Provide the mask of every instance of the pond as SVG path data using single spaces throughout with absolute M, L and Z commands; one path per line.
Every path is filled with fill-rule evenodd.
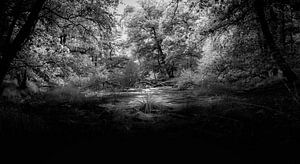
M 149 103 L 158 105 L 164 108 L 164 109 L 177 110 L 191 106 L 195 107 L 198 106 L 206 106 L 212 103 L 223 100 L 220 97 L 216 96 L 209 96 L 200 94 L 199 90 L 192 89 L 186 90 L 179 90 L 179 89 L 167 86 L 162 87 L 154 87 L 141 89 L 131 88 L 123 92 L 103 92 L 105 91 L 90 93 L 86 95 L 89 96 L 105 97 L 110 96 L 111 101 L 109 101 L 113 103 L 106 104 L 104 105 L 119 108 L 133 108 Z

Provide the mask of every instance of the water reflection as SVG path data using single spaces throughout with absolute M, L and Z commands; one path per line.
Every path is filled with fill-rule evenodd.
M 139 89 L 131 88 L 123 92 L 98 92 L 86 94 L 86 96 L 94 96 L 101 97 L 110 96 L 113 98 L 118 100 L 115 106 L 119 106 L 121 108 L 132 108 L 140 105 L 143 103 L 149 102 L 170 108 L 175 109 L 181 108 L 185 108 L 188 106 L 206 106 L 223 100 L 223 97 L 213 96 L 207 96 L 199 95 L 199 92 L 195 90 L 187 90 L 183 91 L 175 88 L 169 87 L 154 87 L 156 88 L 151 88 Z

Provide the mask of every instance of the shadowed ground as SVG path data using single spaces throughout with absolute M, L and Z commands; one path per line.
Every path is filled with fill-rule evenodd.
M 22 118 L 19 124 L 1 125 L 2 131 L 8 132 L 1 139 L 1 146 L 3 158 L 7 158 L 12 161 L 39 163 L 89 163 L 93 161 L 100 162 L 107 160 L 112 162 L 123 161 L 138 163 L 143 162 L 181 162 L 189 163 L 193 161 L 215 163 L 223 162 L 242 163 L 283 162 L 282 163 L 296 162 L 296 151 L 292 148 L 297 148 L 299 135 L 299 112 L 288 107 L 292 105 L 283 102 L 292 102 L 285 88 L 274 85 L 274 87 L 245 92 L 210 92 L 192 89 L 183 91 L 170 87 L 151 88 L 140 90 L 131 89 L 126 92 L 102 93 L 92 93 L 80 102 L 41 102 L 30 101 L 18 105 L 6 104 L 6 110 L 16 109 L 21 112 L 16 116 Z M 279 107 L 284 110 L 278 110 L 277 103 L 286 104 Z M 149 109 L 145 109 L 147 104 Z

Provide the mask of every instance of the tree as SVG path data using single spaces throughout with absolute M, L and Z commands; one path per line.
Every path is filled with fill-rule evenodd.
M 0 74 L 0 82 L 2 82 L 9 69 L 12 61 L 16 69 L 22 62 L 22 68 L 28 68 L 40 76 L 49 80 L 48 74 L 66 77 L 73 73 L 80 75 L 84 65 L 89 65 L 86 60 L 85 55 L 91 56 L 95 66 L 97 66 L 98 59 L 105 51 L 105 47 L 102 43 L 111 38 L 111 32 L 115 22 L 111 9 L 117 6 L 119 0 L 111 1 L 88 1 L 82 0 L 74 1 L 68 0 L 60 1 L 54 0 L 44 1 L 33 1 L 16 0 L 12 1 L 2 2 L 1 16 L 3 23 L 1 23 L 0 58 L 1 69 Z M 85 64 L 78 63 L 72 64 L 72 62 L 79 61 L 85 62 Z M 61 70 L 63 73 L 53 73 L 54 70 Z
M 18 53 L 28 39 L 38 20 L 40 11 L 41 11 L 44 4 L 46 0 L 26 1 L 20 0 L 18 1 L 9 1 L 3 2 L 3 8 L 2 12 L 11 10 L 11 13 L 4 13 L 4 21 L 3 19 L 4 24 L 2 24 L 1 31 L 1 45 L 0 56 L 1 54 L 0 63 L 0 83 L 2 83 L 5 77 L 5 76 L 9 69 L 10 65 L 15 57 L 16 57 Z M 15 31 L 19 31 L 16 34 Z M 18 25 L 21 23 L 23 25 Z
M 185 2 L 171 3 L 162 1 L 158 5 L 157 1 L 145 0 L 140 3 L 141 8 L 135 10 L 129 9 L 125 11 L 131 11 L 126 13 L 125 19 L 128 36 L 127 42 L 130 44 L 134 54 L 142 63 L 143 67 L 148 69 L 155 73 L 158 73 L 163 76 L 170 78 L 175 77 L 176 72 L 180 72 L 181 68 L 188 67 L 194 69 L 197 64 L 197 59 L 200 58 L 200 50 L 198 47 L 197 42 L 193 36 L 194 31 L 192 28 L 198 16 L 190 12 L 188 7 Z
M 165 75 L 167 74 L 165 67 L 165 61 L 166 55 L 163 50 L 162 43 L 164 35 L 163 36 L 160 27 L 160 20 L 162 17 L 165 5 L 164 3 L 157 4 L 157 2 L 150 0 L 146 0 L 140 2 L 141 9 L 137 10 L 128 16 L 127 15 L 126 25 L 128 36 L 128 42 L 131 44 L 136 57 L 141 59 L 142 58 L 145 60 L 155 60 L 156 62 L 154 67 L 158 69 L 153 69 L 153 71 Z
M 254 3 L 254 8 L 258 18 L 257 19 L 261 26 L 262 32 L 270 50 L 270 53 L 272 57 L 275 61 L 278 67 L 282 70 L 283 74 L 283 75 L 286 79 L 288 89 L 292 92 L 294 96 L 298 99 L 298 96 L 296 87 L 295 83 L 297 79 L 297 78 L 296 74 L 292 71 L 288 63 L 284 59 L 279 47 L 277 46 L 273 37 L 270 31 L 270 29 L 266 19 L 265 14 L 264 8 L 265 6 L 265 2 L 261 0 L 255 0 Z
M 196 0 L 191 2 L 191 8 L 196 10 L 199 12 L 203 11 L 203 9 L 207 9 L 212 20 L 206 28 L 199 28 L 199 33 L 203 36 L 208 36 L 214 34 L 221 34 L 229 30 L 227 29 L 233 29 L 237 27 L 241 27 L 247 24 L 251 26 L 247 27 L 254 27 L 257 23 L 260 27 L 260 29 L 256 29 L 257 33 L 257 39 L 259 43 L 259 38 L 262 38 L 260 44 L 263 45 L 260 49 L 266 49 L 265 54 L 261 52 L 261 58 L 265 58 L 267 54 L 270 64 L 273 60 L 277 67 L 281 70 L 290 90 L 295 90 L 293 86 L 295 82 L 296 78 L 295 73 L 291 70 L 290 65 L 286 62 L 285 57 L 288 55 L 285 52 L 284 46 L 278 46 L 279 42 L 276 40 L 280 40 L 282 44 L 285 43 L 285 36 L 287 33 L 282 32 L 282 35 L 278 37 L 280 39 L 275 39 L 275 34 L 276 32 L 272 33 L 270 29 L 271 24 L 277 26 L 272 29 L 278 29 L 280 25 L 279 21 L 274 23 L 274 19 L 271 17 L 278 19 L 276 16 L 272 15 L 272 10 L 275 6 L 281 6 L 281 11 L 279 7 L 279 11 L 287 13 L 282 6 L 284 6 L 287 8 L 292 8 L 294 2 L 290 1 L 270 1 L 266 0 L 262 1 L 257 0 L 247 1 L 233 1 L 229 0 L 225 1 L 204 1 Z M 281 27 L 283 25 L 286 18 L 282 18 Z

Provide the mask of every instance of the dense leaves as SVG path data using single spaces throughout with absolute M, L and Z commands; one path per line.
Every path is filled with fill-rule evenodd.
M 281 77 L 290 81 L 294 80 L 291 68 L 297 67 L 299 62 L 299 10 L 295 7 L 297 2 L 263 1 L 205 1 L 201 0 L 183 1 L 168 1 L 140 0 L 138 6 L 127 6 L 121 15 L 116 13 L 115 9 L 120 2 L 115 0 L 109 1 L 64 0 L 64 1 L 50 0 L 43 3 L 36 1 L 2 1 L 1 20 L 1 50 L 0 57 L 2 64 L 1 76 L 8 74 L 7 79 L 18 78 L 19 84 L 27 78 L 43 85 L 54 84 L 64 85 L 77 79 L 101 79 L 102 82 L 109 81 L 125 87 L 133 86 L 136 81 L 147 79 L 164 80 L 184 76 L 180 79 L 185 79 L 185 71 L 197 77 L 193 83 L 200 84 L 201 80 L 210 79 L 221 82 L 239 85 L 245 87 L 253 87 L 267 79 L 277 77 Z M 33 10 L 34 6 L 40 6 L 39 10 Z M 124 76 L 128 79 L 120 78 Z

